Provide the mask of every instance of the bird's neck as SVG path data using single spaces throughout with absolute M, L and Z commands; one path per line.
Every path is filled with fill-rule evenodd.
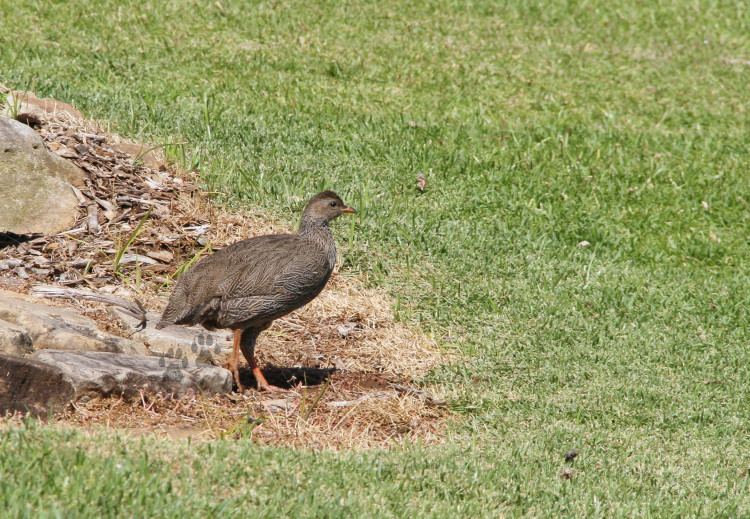
M 335 243 L 328 221 L 312 218 L 307 215 L 303 215 L 298 234 L 305 236 L 321 246 L 328 254 L 332 266 L 335 261 L 336 250 Z

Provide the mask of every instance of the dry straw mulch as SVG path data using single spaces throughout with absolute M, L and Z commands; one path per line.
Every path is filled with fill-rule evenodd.
M 432 338 L 393 319 L 390 297 L 382 290 L 365 287 L 355 275 L 335 271 L 327 289 L 310 304 L 278 321 L 259 339 L 258 359 L 272 382 L 293 388 L 290 392 L 272 396 L 254 391 L 211 398 L 190 394 L 176 401 L 168 396 L 144 395 L 140 401 L 101 400 L 77 403 L 56 419 L 59 425 L 111 427 L 178 437 L 188 435 L 206 439 L 249 437 L 262 444 L 336 448 L 363 448 L 386 445 L 406 439 L 438 440 L 446 415 L 442 401 L 412 383 L 445 360 Z M 50 150 L 73 162 L 86 173 L 86 189 L 76 190 L 81 213 L 73 229 L 55 236 L 24 237 L 0 235 L 0 286 L 25 293 L 35 284 L 57 284 L 138 297 L 150 311 L 162 310 L 176 274 L 201 256 L 240 239 L 261 234 L 294 231 L 287 226 L 250 211 L 231 213 L 215 205 L 199 186 L 197 175 L 165 163 L 159 149 L 127 142 L 102 129 L 102 124 L 54 111 L 32 122 Z M 99 303 L 67 302 L 98 321 L 109 333 L 124 333 Z M 242 374 L 252 387 L 249 372 Z
M 86 430 L 124 430 L 134 435 L 149 434 L 174 439 L 189 437 L 200 440 L 229 439 L 250 439 L 259 444 L 335 450 L 386 447 L 395 443 L 420 441 L 430 443 L 439 441 L 447 414 L 441 403 L 429 393 L 401 385 L 392 385 L 379 376 L 338 371 L 327 374 L 327 382 L 272 395 L 250 391 L 237 395 L 206 397 L 189 393 L 179 400 L 159 395 L 143 395 L 140 400 L 95 399 L 76 403 L 55 421 L 55 426 L 73 426 Z

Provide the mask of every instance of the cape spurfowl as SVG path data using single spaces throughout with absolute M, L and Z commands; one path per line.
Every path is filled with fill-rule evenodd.
M 261 332 L 269 327 L 274 320 L 289 313 L 314 299 L 326 285 L 335 264 L 336 250 L 329 222 L 344 213 L 356 213 L 354 209 L 346 205 L 336 193 L 327 190 L 313 196 L 304 209 L 298 233 L 266 235 L 246 239 L 235 243 L 198 262 L 179 278 L 157 328 L 173 324 L 200 325 L 210 330 L 218 328 L 232 329 L 234 333 L 233 353 L 228 364 L 239 390 L 243 390 L 239 377 L 238 366 L 240 349 L 250 365 L 259 390 L 275 389 L 265 379 L 254 358 L 256 340 Z

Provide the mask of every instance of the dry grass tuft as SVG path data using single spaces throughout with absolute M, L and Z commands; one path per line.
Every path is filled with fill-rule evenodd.
M 267 361 L 279 365 L 288 365 L 295 362 L 303 352 L 310 360 L 322 355 L 331 360 L 336 368 L 363 373 L 386 373 L 411 378 L 420 377 L 445 360 L 434 341 L 418 329 L 411 329 L 395 321 L 389 296 L 381 290 L 363 288 L 356 277 L 338 274 L 333 276 L 328 286 L 320 296 L 303 308 L 283 319 L 278 320 L 271 331 L 279 334 L 272 339 L 280 346 L 274 349 L 274 356 L 266 356 Z M 300 351 L 297 338 L 301 335 L 306 347 Z
M 200 440 L 233 439 L 250 439 L 260 444 L 331 450 L 380 448 L 394 444 L 419 440 L 428 443 L 438 442 L 448 414 L 443 405 L 430 400 L 429 393 L 410 394 L 398 389 L 379 376 L 334 372 L 325 384 L 298 388 L 294 391 L 272 394 L 250 392 L 240 395 L 206 397 L 189 393 L 181 399 L 173 399 L 167 396 L 142 394 L 141 398 L 129 402 L 122 399 L 96 399 L 72 404 L 66 412 L 57 416 L 52 425 L 59 427 L 74 427 L 86 430 L 109 429 L 124 430 L 134 435 L 150 434 L 171 439 L 189 438 Z

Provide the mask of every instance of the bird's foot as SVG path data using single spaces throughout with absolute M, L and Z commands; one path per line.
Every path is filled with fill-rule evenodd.
M 237 388 L 237 392 L 240 393 L 244 392 L 245 388 L 240 381 L 239 372 L 237 366 L 230 361 L 228 361 L 222 365 L 223 368 L 228 370 L 232 373 L 235 384 Z
M 239 374 L 238 370 L 236 368 L 233 372 L 235 384 L 236 384 L 238 393 L 243 393 L 245 389 L 245 388 L 240 381 Z
M 263 375 L 259 367 L 258 368 L 256 364 L 251 371 L 255 377 L 258 391 L 267 392 L 289 392 L 290 390 L 269 384 Z
M 257 386 L 258 391 L 265 392 L 290 392 L 292 390 L 272 385 L 266 382 L 262 382 L 258 381 Z

